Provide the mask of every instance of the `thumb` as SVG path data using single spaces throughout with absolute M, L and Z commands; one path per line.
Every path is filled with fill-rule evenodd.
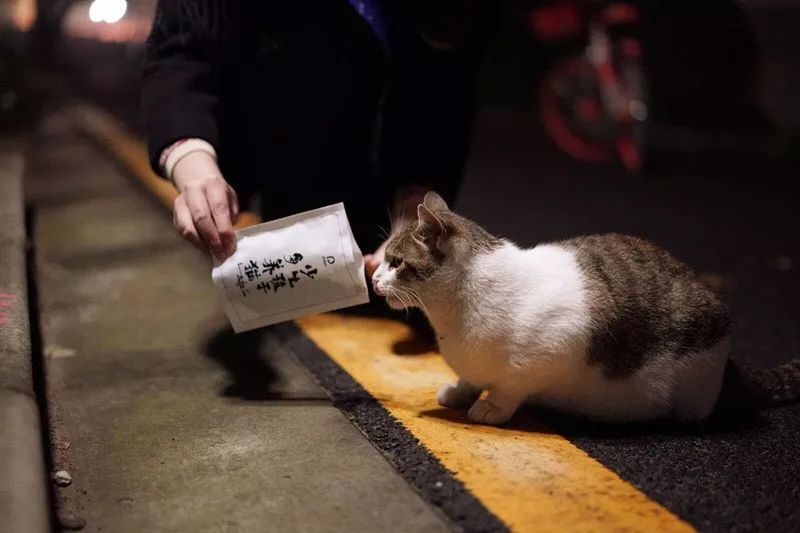
M 366 273 L 368 278 L 371 278 L 374 273 L 377 269 L 378 263 L 374 255 L 370 254 L 365 257 L 365 267 Z

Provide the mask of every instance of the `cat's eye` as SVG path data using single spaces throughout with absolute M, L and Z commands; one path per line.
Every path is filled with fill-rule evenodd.
M 403 262 L 402 258 L 397 257 L 393 257 L 389 262 L 390 269 L 391 268 L 398 268 Z

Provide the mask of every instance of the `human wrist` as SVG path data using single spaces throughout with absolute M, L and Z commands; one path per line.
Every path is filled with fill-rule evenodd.
M 196 160 L 211 159 L 216 168 L 217 153 L 213 146 L 205 140 L 197 138 L 185 138 L 180 139 L 164 149 L 159 159 L 159 163 L 163 174 L 166 178 L 174 183 L 175 173 L 177 167 L 185 158 L 190 157 Z M 197 156 L 198 153 L 204 154 L 208 157 L 202 158 Z
M 185 155 L 177 163 L 172 171 L 171 180 L 175 186 L 180 192 L 184 192 L 186 188 L 194 184 L 206 181 L 219 179 L 224 180 L 217 164 L 216 160 L 207 153 L 202 151 L 195 151 Z

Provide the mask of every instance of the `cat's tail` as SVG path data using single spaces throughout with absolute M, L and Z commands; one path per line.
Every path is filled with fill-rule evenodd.
M 800 358 L 794 358 L 782 364 L 768 368 L 756 368 L 741 362 L 733 362 L 742 384 L 744 385 L 750 396 L 756 403 L 758 408 L 764 408 L 800 402 Z

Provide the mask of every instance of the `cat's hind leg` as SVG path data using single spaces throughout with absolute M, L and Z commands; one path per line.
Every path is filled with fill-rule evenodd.
M 480 396 L 482 389 L 472 385 L 463 379 L 459 379 L 456 384 L 447 384 L 441 387 L 437 393 L 437 398 L 439 405 L 454 408 L 464 408 L 469 406 L 475 402 Z
M 506 389 L 491 387 L 485 399 L 477 399 L 468 412 L 469 419 L 475 422 L 493 425 L 499 425 L 508 421 L 513 415 L 525 399 L 527 395 L 523 393 L 521 394 L 511 389 Z
M 674 416 L 680 420 L 687 421 L 698 421 L 706 419 L 711 413 L 721 390 L 725 368 L 729 353 L 730 338 L 726 337 L 710 348 L 704 351 L 684 356 L 685 362 L 676 376 L 676 381 L 673 404 Z

